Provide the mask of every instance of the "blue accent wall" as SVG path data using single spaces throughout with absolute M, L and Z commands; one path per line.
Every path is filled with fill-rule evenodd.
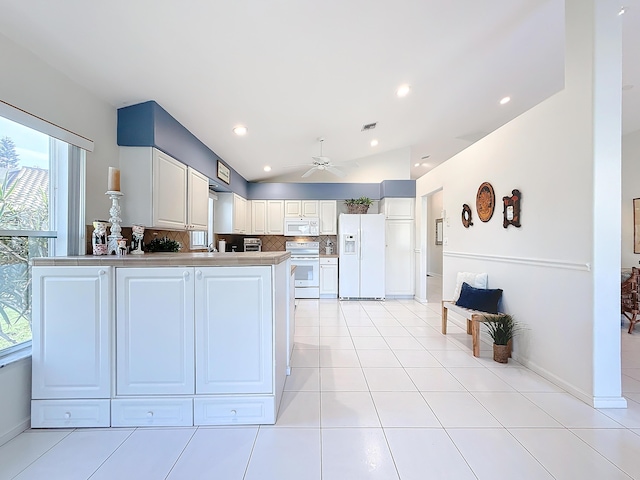
M 377 200 L 387 197 L 415 197 L 416 189 L 414 180 L 387 180 L 379 183 L 258 183 L 248 182 L 221 158 L 154 101 L 142 103 L 118 109 L 117 142 L 119 146 L 155 147 L 209 177 L 211 184 L 217 184 L 216 191 L 232 191 L 247 199 L 284 199 L 341 200 L 364 196 Z M 217 178 L 218 161 L 224 163 L 230 170 L 230 184 L 228 185 Z

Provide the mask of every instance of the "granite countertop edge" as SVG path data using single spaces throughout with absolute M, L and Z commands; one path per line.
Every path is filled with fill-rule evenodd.
M 286 261 L 290 256 L 290 252 L 272 252 L 209 253 L 200 252 L 196 253 L 147 253 L 143 255 L 109 256 L 96 256 L 92 255 L 78 256 L 33 258 L 31 262 L 33 266 L 99 266 L 132 267 L 175 266 L 189 267 L 194 266 L 249 266 L 276 265 Z

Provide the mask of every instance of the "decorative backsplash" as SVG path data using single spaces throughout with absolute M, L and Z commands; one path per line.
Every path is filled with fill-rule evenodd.
M 178 242 L 183 246 L 180 250 L 181 253 L 187 253 L 193 251 L 202 251 L 202 249 L 194 250 L 190 250 L 190 245 L 189 232 L 185 231 L 176 231 L 160 230 L 146 229 L 144 235 L 143 242 L 145 245 L 155 238 L 161 238 L 165 237 Z M 94 230 L 93 225 L 86 225 L 86 250 L 87 254 L 92 254 L 92 244 L 91 242 L 93 230 Z M 127 240 L 127 245 L 130 246 L 132 237 L 132 231 L 131 227 L 122 227 L 121 235 Z
M 284 251 L 286 242 L 295 240 L 312 241 L 316 241 L 320 242 L 320 252 L 324 255 L 327 241 L 331 240 L 333 247 L 333 253 L 337 252 L 337 235 L 326 235 L 315 237 L 296 237 L 273 235 L 237 235 L 215 234 L 213 242 L 217 247 L 219 239 L 225 239 L 227 246 L 227 251 L 232 251 L 232 247 L 235 246 L 237 252 L 242 252 L 244 247 L 244 237 L 259 238 L 262 240 L 262 251 Z M 182 246 L 179 253 L 186 253 L 194 251 L 203 251 L 203 249 L 190 250 L 190 243 L 189 232 L 185 231 L 174 231 L 146 229 L 143 241 L 145 245 L 155 238 L 161 238 L 166 237 L 172 240 L 179 242 Z M 92 254 L 92 246 L 91 241 L 93 230 L 93 225 L 86 225 L 86 250 L 87 254 Z M 130 227 L 122 227 L 121 235 L 127 240 L 127 244 L 131 245 L 132 231 Z

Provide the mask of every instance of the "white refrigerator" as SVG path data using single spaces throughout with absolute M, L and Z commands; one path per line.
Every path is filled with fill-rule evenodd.
M 383 214 L 340 214 L 338 223 L 339 243 L 339 298 L 370 298 L 383 299 L 385 295 L 385 218 Z

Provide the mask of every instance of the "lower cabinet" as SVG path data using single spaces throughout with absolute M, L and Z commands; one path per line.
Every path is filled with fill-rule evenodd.
M 111 395 L 111 346 L 110 335 L 113 312 L 113 267 L 32 267 L 32 333 L 32 427 L 100 427 L 109 426 L 109 399 Z
M 338 290 L 338 258 L 320 258 L 320 298 L 337 298 Z
M 117 268 L 117 284 L 116 346 L 116 395 L 149 395 L 194 394 L 194 279 L 193 268 L 171 267 L 167 268 Z
M 289 317 L 290 260 L 274 266 L 186 267 L 33 267 L 34 297 L 32 427 L 46 428 L 67 427 L 116 427 L 258 424 L 274 424 L 287 370 L 287 333 Z
M 255 266 L 236 268 L 199 268 L 196 273 L 195 311 L 196 327 L 196 394 L 273 393 L 272 365 L 273 347 L 272 298 L 270 294 L 272 290 L 271 268 Z

